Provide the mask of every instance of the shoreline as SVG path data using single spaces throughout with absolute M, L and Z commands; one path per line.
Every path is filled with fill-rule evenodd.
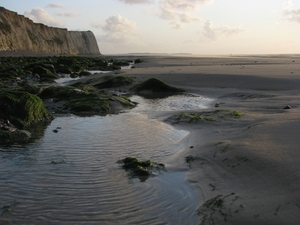
M 255 58 L 254 62 L 265 61 L 258 64 L 249 62 L 254 60 L 253 57 L 239 61 L 235 58 L 217 58 L 213 60 L 206 58 L 154 58 L 149 57 L 149 61 L 141 65 L 142 67 L 125 72 L 129 76 L 136 76 L 138 81 L 154 77 L 159 78 L 168 84 L 183 88 L 190 92 L 204 96 L 216 98 L 216 102 L 220 103 L 219 107 L 214 107 L 214 102 L 207 110 L 198 110 L 192 112 L 201 112 L 205 111 L 211 114 L 216 110 L 234 110 L 241 111 L 243 115 L 240 119 L 227 118 L 212 122 L 206 121 L 193 124 L 182 122 L 172 125 L 178 129 L 183 129 L 191 132 L 184 141 L 186 148 L 170 158 L 170 163 L 176 165 L 178 169 L 186 167 L 188 171 L 186 179 L 198 190 L 199 195 L 203 198 L 198 210 L 200 222 L 207 224 L 213 220 L 217 224 L 229 223 L 234 224 L 299 224 L 300 194 L 298 188 L 300 184 L 300 175 L 296 172 L 300 170 L 300 154 L 297 149 L 300 144 L 297 135 L 300 123 L 299 109 L 300 85 L 300 60 L 293 58 L 275 59 L 271 62 L 264 58 Z M 172 124 L 172 117 L 176 112 L 155 115 L 159 119 Z M 184 162 L 187 155 L 191 155 L 197 159 L 191 162 L 191 168 Z M 285 105 L 290 105 L 292 109 L 284 109 Z M 223 66 L 225 61 L 228 66 Z

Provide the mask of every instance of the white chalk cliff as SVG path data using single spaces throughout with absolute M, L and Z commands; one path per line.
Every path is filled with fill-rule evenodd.
M 2 7 L 0 7 L 0 51 L 24 51 L 59 54 L 74 55 L 100 55 L 100 53 L 95 36 L 91 31 L 68 31 L 67 29 L 50 27 L 43 24 L 34 23 L 32 20 Z

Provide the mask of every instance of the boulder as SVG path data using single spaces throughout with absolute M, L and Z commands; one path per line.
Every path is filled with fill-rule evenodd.
M 143 82 L 132 87 L 130 90 L 136 92 L 148 91 L 153 92 L 173 93 L 185 92 L 185 90 L 178 88 L 170 86 L 166 84 L 161 80 L 156 78 L 151 78 Z
M 6 118 L 11 121 L 11 123 L 15 125 L 20 128 L 27 127 L 34 124 L 44 121 L 48 121 L 53 119 L 51 113 L 45 108 L 42 100 L 37 96 L 24 91 L 9 91 L 0 93 L 0 103 L 1 101 L 0 116 L 2 118 Z

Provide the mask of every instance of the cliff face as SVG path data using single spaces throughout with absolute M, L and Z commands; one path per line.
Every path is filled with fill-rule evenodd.
M 33 21 L 25 17 L 2 7 L 0 7 L 0 51 L 26 51 L 57 54 L 78 55 L 99 55 L 100 53 L 94 34 L 90 31 L 69 31 L 66 29 L 49 27 L 42 24 L 33 23 Z

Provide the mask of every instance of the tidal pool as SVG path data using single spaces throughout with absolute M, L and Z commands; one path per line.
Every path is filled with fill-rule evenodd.
M 118 159 L 130 156 L 164 163 L 167 158 L 183 148 L 181 140 L 188 135 L 187 131 L 174 129 L 174 127 L 154 119 L 149 119 L 144 110 L 158 110 L 154 100 L 147 104 L 147 99 L 134 98 L 142 102 L 135 110 L 117 115 L 81 117 L 73 115 L 56 115 L 55 119 L 48 126 L 36 128 L 37 138 L 29 144 L 6 147 L 0 147 L 0 224 L 147 224 L 197 224 L 198 217 L 195 211 L 199 203 L 197 192 L 185 179 L 186 172 L 165 172 L 149 178 L 145 182 L 141 182 L 137 179 L 130 180 L 116 162 Z M 207 102 L 199 98 L 199 105 L 205 106 Z

